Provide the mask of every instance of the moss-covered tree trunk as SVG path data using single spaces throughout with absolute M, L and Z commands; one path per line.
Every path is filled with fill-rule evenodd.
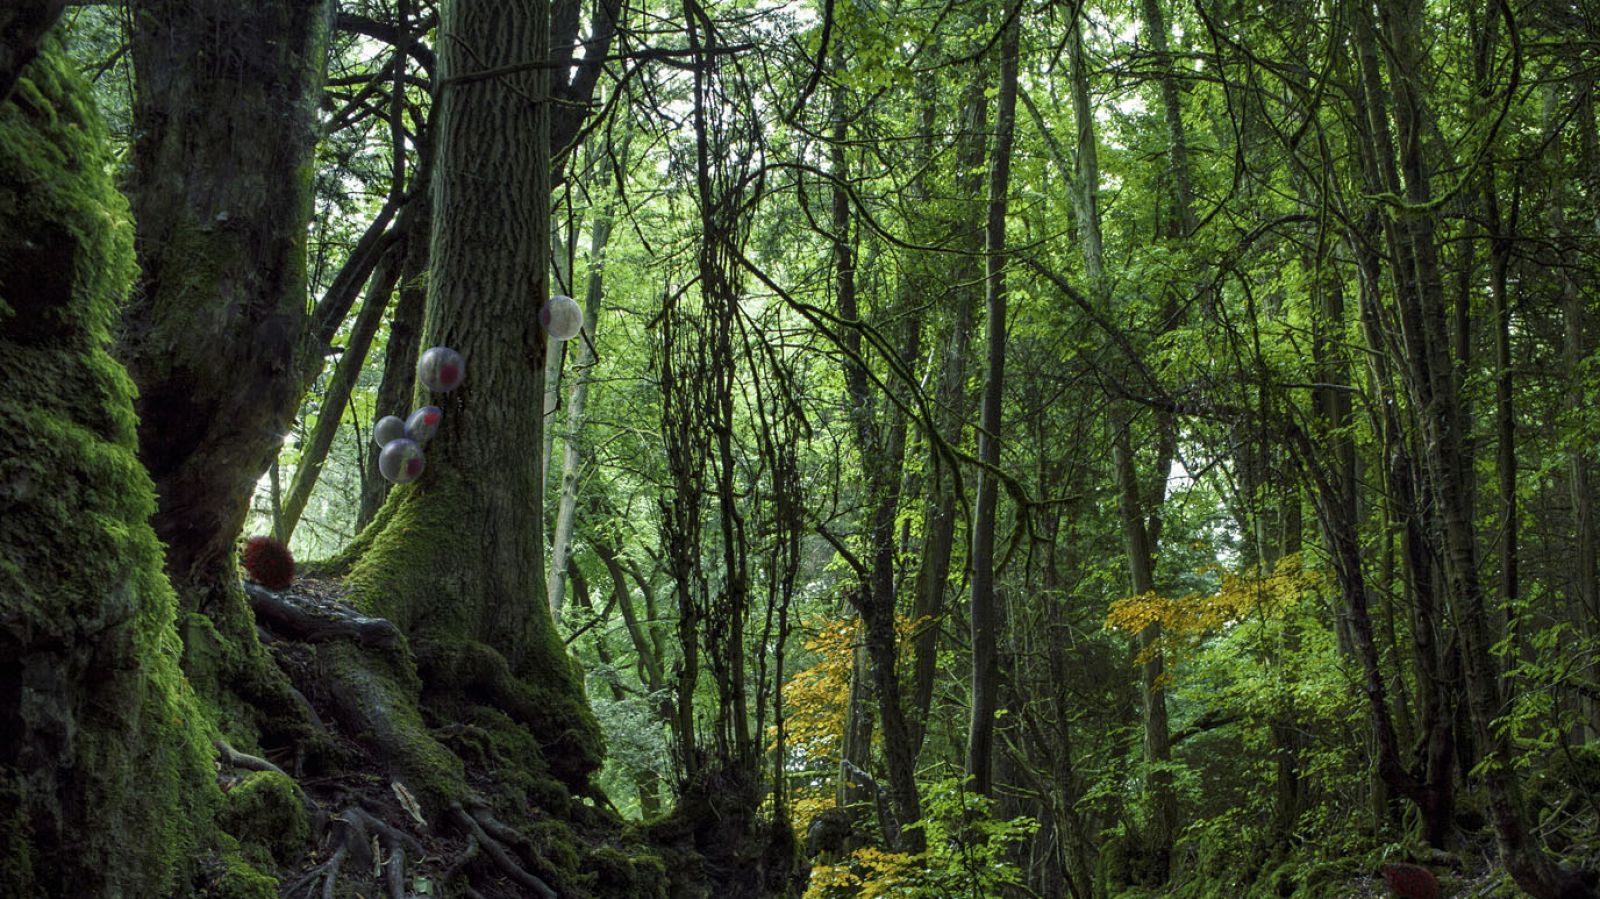
M 104 132 L 87 99 L 87 89 L 49 46 L 22 74 L 9 101 L 0 102 L 0 380 L 7 386 L 0 398 L 0 735 L 0 894 L 8 896 L 161 896 L 187 891 L 194 861 L 207 847 L 213 814 L 222 797 L 213 780 L 207 720 L 179 673 L 174 596 L 162 573 L 162 550 L 147 520 L 155 505 L 150 481 L 137 460 L 132 382 L 107 351 L 118 306 L 134 277 L 132 227 L 126 203 L 110 182 Z
M 220 723 L 237 740 L 280 746 L 305 745 L 303 705 L 261 649 L 239 582 L 235 549 L 256 483 L 276 456 L 318 359 L 306 309 L 305 236 L 311 210 L 316 114 L 331 19 L 327 0 L 240 4 L 227 0 L 140 0 L 134 4 L 130 51 L 137 77 L 131 174 L 127 186 L 136 222 L 136 246 L 141 272 L 125 317 L 120 353 L 138 388 L 139 456 L 155 482 L 158 503 L 151 522 L 166 547 L 166 570 L 178 596 L 185 671 L 201 694 L 225 706 Z
M 482 78 L 477 73 L 547 56 L 549 45 L 549 3 L 460 0 L 443 7 L 440 78 L 444 87 L 434 114 L 437 161 L 432 180 L 434 208 L 429 294 L 422 346 L 452 346 L 466 358 L 466 380 L 458 390 L 431 398 L 445 410 L 442 429 L 426 447 L 426 469 L 415 485 L 395 490 L 360 542 L 350 579 L 366 603 L 406 631 L 416 649 L 424 684 L 435 690 L 467 686 L 496 705 L 541 742 L 551 771 L 576 786 L 600 763 L 599 735 L 579 680 L 554 629 L 547 606 L 540 467 L 545 339 L 536 314 L 549 293 L 550 72 L 541 68 Z
M 128 187 L 135 215 L 141 278 L 127 314 L 123 356 L 140 389 L 140 455 L 156 483 L 159 505 L 152 522 L 167 547 L 167 568 L 185 610 L 240 609 L 234 549 L 256 482 L 278 451 L 302 397 L 314 355 L 306 309 L 305 234 L 311 211 L 313 154 L 317 133 L 317 107 L 331 21 L 328 0 L 240 3 L 229 0 L 140 0 L 133 4 L 132 56 L 138 80 L 134 106 L 133 172 Z
M 0 101 L 4 101 L 10 94 L 22 70 L 35 56 L 40 40 L 65 7 L 65 0 L 11 0 L 0 11 Z

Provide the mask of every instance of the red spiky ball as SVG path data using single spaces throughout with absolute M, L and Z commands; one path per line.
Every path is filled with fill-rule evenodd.
M 1437 880 L 1431 871 L 1418 865 L 1399 863 L 1391 863 L 1380 866 L 1380 871 L 1387 885 L 1394 895 L 1403 899 L 1439 899 L 1440 892 Z
M 288 546 L 280 540 L 265 536 L 254 536 L 247 539 L 243 552 L 243 565 L 251 580 L 270 590 L 281 591 L 289 587 L 295 574 L 295 564 Z

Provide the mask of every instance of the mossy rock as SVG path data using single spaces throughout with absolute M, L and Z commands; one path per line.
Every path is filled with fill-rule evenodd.
M 300 856 L 309 842 L 310 829 L 304 803 L 297 785 L 287 776 L 274 772 L 254 772 L 226 793 L 225 804 L 218 820 L 220 826 L 247 847 L 257 847 L 278 864 L 288 864 Z
M 638 872 L 627 854 L 613 847 L 602 846 L 587 853 L 582 864 L 592 878 L 591 888 L 596 896 L 602 899 L 631 899 L 642 895 L 638 882 Z
M 222 854 L 211 867 L 209 883 L 204 884 L 199 892 L 203 895 L 217 899 L 278 899 L 278 879 L 260 871 L 238 852 L 228 851 Z

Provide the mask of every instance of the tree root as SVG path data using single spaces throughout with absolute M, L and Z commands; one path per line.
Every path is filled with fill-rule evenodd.
M 276 773 L 288 779 L 294 787 L 296 793 L 305 809 L 313 834 L 320 835 L 327 828 L 328 818 L 326 812 L 300 785 L 297 779 L 289 775 L 280 767 L 268 760 L 236 750 L 225 740 L 219 738 L 212 741 L 219 754 L 219 760 L 229 766 L 245 770 Z
M 488 818 L 497 832 L 511 836 L 513 843 L 523 840 L 519 834 L 496 821 L 485 812 L 481 815 L 470 814 L 459 802 L 451 803 L 451 816 L 471 835 L 501 870 L 517 884 L 530 890 L 540 899 L 558 899 L 556 892 L 541 879 L 526 870 L 496 837 L 490 835 L 481 818 Z
M 254 583 L 244 582 L 244 588 L 257 622 L 271 630 L 302 642 L 319 643 L 342 639 L 353 640 L 361 645 L 390 649 L 400 645 L 400 631 L 386 619 L 367 617 L 344 605 L 289 592 L 275 593 Z
M 348 862 L 355 871 L 373 869 L 377 861 L 389 899 L 406 899 L 405 876 L 406 849 L 410 848 L 420 857 L 426 853 L 419 841 L 376 817 L 359 806 L 349 806 L 335 817 L 334 838 L 338 842 L 328 860 L 281 889 L 281 896 L 294 896 L 303 888 L 306 899 L 316 895 L 319 885 L 323 899 L 334 899 L 339 877 Z

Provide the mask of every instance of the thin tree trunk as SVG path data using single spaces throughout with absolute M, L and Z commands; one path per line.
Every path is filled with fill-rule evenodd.
M 900 696 L 895 627 L 895 525 L 904 448 L 904 425 L 893 423 L 898 413 L 890 406 L 880 423 L 862 354 L 861 316 L 856 293 L 856 257 L 850 235 L 851 207 L 848 192 L 847 124 L 841 92 L 835 96 L 831 162 L 835 184 L 831 199 L 832 246 L 839 318 L 845 323 L 843 342 L 846 353 L 845 376 L 855 441 L 864 472 L 870 561 L 859 575 L 863 583 L 850 594 L 861 618 L 889 776 L 889 792 L 897 821 L 886 823 L 886 837 L 891 845 L 912 852 L 922 851 L 922 830 L 905 828 L 920 819 L 920 801 L 915 775 L 915 753 Z M 843 66 L 842 52 L 834 57 L 835 67 Z
M 1000 77 L 995 136 L 991 162 L 986 233 L 986 327 L 987 357 L 978 446 L 979 461 L 985 466 L 978 473 L 973 534 L 970 618 L 972 653 L 971 712 L 965 769 L 975 791 L 985 796 L 992 794 L 994 722 L 998 709 L 998 640 L 999 616 L 994 557 L 998 491 L 1006 337 L 1006 221 L 1017 94 L 1021 7 L 1015 9 L 1000 42 Z
M 376 268 L 365 300 L 353 326 L 344 351 L 322 397 L 317 421 L 302 452 L 281 511 L 280 539 L 288 540 L 298 525 L 338 431 L 345 407 L 359 377 L 399 277 L 404 243 L 393 245 Z
M 429 236 L 432 226 L 432 191 L 423 190 L 413 201 L 415 216 L 404 236 L 405 251 L 400 274 L 399 294 L 389 326 L 383 371 L 375 401 L 376 418 L 390 415 L 405 416 L 411 405 L 425 303 L 429 253 Z M 390 491 L 390 484 L 377 473 L 381 448 L 369 440 L 364 470 L 368 473 L 362 491 L 356 526 L 358 533 L 373 520 Z M 428 158 L 427 141 L 424 137 L 423 160 Z M 430 167 L 424 162 L 422 169 L 424 178 Z
M 581 438 L 590 378 L 595 361 L 593 346 L 603 293 L 604 259 L 612 228 L 614 200 L 609 193 L 603 208 L 597 210 L 591 229 L 591 242 L 585 292 L 585 335 L 578 338 L 582 343 L 574 373 L 575 380 L 568 398 L 566 431 L 563 436 L 563 456 L 561 488 L 552 543 L 549 603 L 552 616 L 559 620 L 566 582 L 566 573 L 573 535 L 581 460 Z M 610 179 L 609 154 L 604 154 L 593 185 L 603 190 Z M 621 156 L 626 160 L 628 142 L 625 138 Z
M 958 497 L 955 473 L 940 470 L 943 464 L 935 449 L 929 452 L 933 472 L 924 506 L 924 536 L 913 610 L 913 618 L 929 622 L 912 638 L 913 667 L 909 717 L 913 755 L 920 751 L 925 739 L 935 684 L 937 650 L 955 540 Z M 975 215 L 962 217 L 954 223 L 956 246 L 961 250 L 948 280 L 952 322 L 940 365 L 934 400 L 937 427 L 942 438 L 957 445 L 961 444 L 968 414 L 967 385 L 968 360 L 979 276 L 976 261 L 982 249 L 983 233 Z M 981 197 L 988 109 L 986 68 L 979 66 L 965 92 L 956 140 L 955 179 L 960 197 Z

